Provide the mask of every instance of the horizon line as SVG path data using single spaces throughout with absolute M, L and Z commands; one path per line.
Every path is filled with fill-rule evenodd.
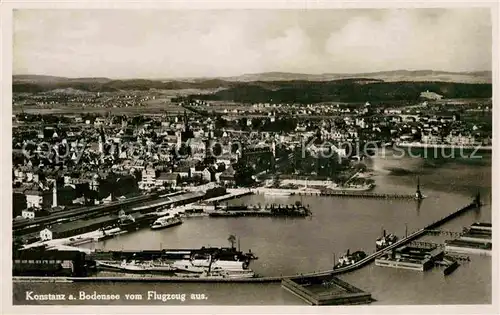
M 440 72 L 454 74 L 465 74 L 487 72 L 492 73 L 492 69 L 486 70 L 460 71 L 439 70 L 427 69 L 410 70 L 406 69 L 396 69 L 394 70 L 385 70 L 365 72 L 350 72 L 338 73 L 332 72 L 312 73 L 277 71 L 271 71 L 248 73 L 244 73 L 236 75 L 216 76 L 187 76 L 163 77 L 143 77 L 139 76 L 135 77 L 118 77 L 96 76 L 64 76 L 48 74 L 36 74 L 22 73 L 20 74 L 12 73 L 12 77 L 17 76 L 43 76 L 70 79 L 86 79 L 99 78 L 115 80 L 132 80 L 136 79 L 147 80 L 172 80 L 195 79 L 219 79 L 223 80 L 226 78 L 234 78 L 253 75 L 276 74 L 299 75 L 321 76 L 322 75 L 337 75 L 341 76 L 344 75 L 348 76 L 355 75 L 368 75 L 382 73 L 386 73 L 402 71 L 411 72 L 421 72 L 425 71 Z

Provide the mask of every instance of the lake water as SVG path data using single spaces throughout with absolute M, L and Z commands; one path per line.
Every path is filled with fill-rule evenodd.
M 422 193 L 428 197 L 419 204 L 413 200 L 347 199 L 340 198 L 308 196 L 277 197 L 271 198 L 260 195 L 246 196 L 231 203 L 292 203 L 299 200 L 310 206 L 314 216 L 307 218 L 216 218 L 203 217 L 186 219 L 182 225 L 169 229 L 157 231 L 146 229 L 89 246 L 109 250 L 136 250 L 170 248 L 199 248 L 203 246 L 228 246 L 227 236 L 233 234 L 240 238 L 241 250 L 251 249 L 259 258 L 250 265 L 256 273 L 265 276 L 302 273 L 331 269 L 336 258 L 348 249 L 352 251 L 360 250 L 370 253 L 374 251 L 374 242 L 383 229 L 403 237 L 407 228 L 409 233 L 469 203 L 474 195 L 479 191 L 486 205 L 477 211 L 471 211 L 447 223 L 441 229 L 458 231 L 476 221 L 491 222 L 491 157 L 472 164 L 467 161 L 434 161 L 407 158 L 401 159 L 375 157 L 367 163 L 373 168 L 377 192 L 414 193 L 419 175 Z M 373 264 L 340 277 L 360 289 L 371 292 L 376 304 L 386 305 L 405 304 L 491 304 L 491 257 L 471 255 L 471 262 L 465 262 L 451 275 L 444 277 L 441 269 L 437 268 L 427 272 L 421 272 L 379 267 Z M 279 284 L 163 284 L 131 283 L 127 284 L 14 284 L 14 303 L 39 303 L 34 301 L 25 301 L 25 290 L 30 289 L 40 293 L 57 291 L 76 294 L 80 291 L 104 293 L 146 293 L 151 290 L 167 293 L 202 293 L 208 296 L 206 300 L 167 301 L 168 304 L 254 305 L 304 305 L 303 301 L 281 288 Z M 167 304 L 160 301 L 121 301 L 91 302 L 97 304 Z M 428 241 L 443 241 L 427 236 Z M 77 304 L 82 301 L 67 302 Z

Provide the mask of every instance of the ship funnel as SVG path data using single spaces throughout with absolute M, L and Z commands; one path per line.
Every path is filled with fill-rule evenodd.
M 346 255 L 349 256 L 350 252 L 350 251 L 351 250 L 347 249 Z
M 384 228 L 383 232 L 383 236 L 385 239 L 386 235 L 386 231 Z

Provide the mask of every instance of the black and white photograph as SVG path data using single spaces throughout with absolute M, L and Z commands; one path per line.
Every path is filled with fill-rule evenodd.
M 12 216 L 4 219 L 13 229 L 5 233 L 4 259 L 11 263 L 11 285 L 12 307 L 32 305 L 73 306 L 175 306 L 247 306 L 330 307 L 374 313 L 378 306 L 494 306 L 496 276 L 494 251 L 493 119 L 498 9 L 495 2 L 457 6 L 452 3 L 438 7 L 315 7 L 304 4 L 276 8 L 144 7 L 15 7 L 10 12 L 11 57 L 2 75 L 9 78 L 10 103 L 4 103 L 6 122 L 12 137 L 5 140 L 10 185 L 3 189 L 12 201 Z M 94 314 L 115 309 L 93 309 Z

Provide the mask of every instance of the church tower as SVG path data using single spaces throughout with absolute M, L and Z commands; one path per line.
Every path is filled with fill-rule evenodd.
M 104 145 L 105 141 L 106 141 L 104 132 L 102 126 L 101 126 L 99 134 L 98 144 L 99 146 L 99 153 L 102 154 L 104 153 Z
M 52 208 L 56 208 L 57 206 L 57 183 L 55 179 L 53 182 L 53 189 L 52 194 L 53 192 L 52 201 Z

